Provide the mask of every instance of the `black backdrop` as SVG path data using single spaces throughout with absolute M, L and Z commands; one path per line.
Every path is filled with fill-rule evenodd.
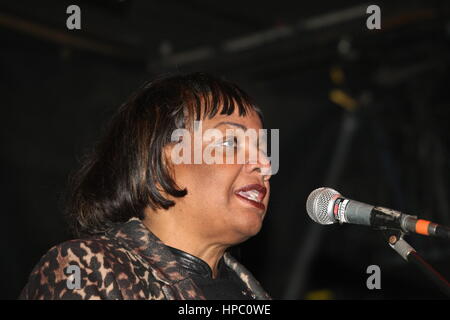
M 364 26 L 367 15 L 315 29 L 298 29 L 294 35 L 250 46 L 241 52 L 228 52 L 223 49 L 223 41 L 285 26 L 298 26 L 300 21 L 337 12 L 360 5 L 357 1 L 329 2 L 295 5 L 285 1 L 270 4 L 229 2 L 212 6 L 206 1 L 151 1 L 81 1 L 83 27 L 75 36 L 120 48 L 124 54 L 112 54 L 87 46 L 80 46 L 67 35 L 75 35 L 65 29 L 67 2 L 45 1 L 38 5 L 31 1 L 6 1 L 0 5 L 0 96 L 2 132 L 1 177 L 2 214 L 0 298 L 15 299 L 26 282 L 27 276 L 40 257 L 53 245 L 71 238 L 62 213 L 62 201 L 69 173 L 75 169 L 82 154 L 92 146 L 110 115 L 142 82 L 162 73 L 174 71 L 206 71 L 235 81 L 253 96 L 265 114 L 267 127 L 280 129 L 280 170 L 271 180 L 272 192 L 267 219 L 260 234 L 240 246 L 240 258 L 275 298 L 369 299 L 440 298 L 440 293 L 390 249 L 377 231 L 352 225 L 319 227 L 319 240 L 307 236 L 313 227 L 305 211 L 306 196 L 315 188 L 327 184 L 350 198 L 397 209 L 450 226 L 449 203 L 449 5 L 444 1 L 400 1 L 394 5 L 382 2 L 382 30 L 370 31 Z M 450 279 L 450 248 L 446 241 L 410 236 L 409 242 L 444 275 Z M 170 63 L 160 55 L 169 49 L 178 54 L 207 47 L 211 53 L 194 61 Z M 367 290 L 366 267 L 379 264 L 382 274 L 382 290 Z M 346 119 L 355 125 L 347 147 L 340 162 L 335 149 L 341 133 L 351 129 Z M 337 88 L 359 103 L 354 112 L 329 97 Z M 290 296 L 285 294 L 300 271 L 302 280 L 300 292 Z M 311 249 L 310 264 L 295 265 L 295 258 Z M 342 83 L 329 75 L 345 74 Z M 52 31 L 63 35 L 62 41 L 51 37 Z M 44 32 L 32 32 L 44 26 Z

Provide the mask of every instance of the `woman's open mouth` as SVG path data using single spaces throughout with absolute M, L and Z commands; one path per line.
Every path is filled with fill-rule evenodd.
M 239 189 L 235 191 L 235 195 L 243 201 L 256 207 L 260 209 L 265 210 L 265 206 L 262 202 L 267 192 L 267 190 L 264 186 L 257 184 L 251 184 Z

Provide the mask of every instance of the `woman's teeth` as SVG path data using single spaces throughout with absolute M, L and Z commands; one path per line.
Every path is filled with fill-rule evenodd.
M 258 198 L 259 194 L 259 192 L 255 190 L 250 190 L 252 191 L 245 191 L 247 192 L 240 191 L 238 194 L 248 199 L 253 201 L 260 202 Z

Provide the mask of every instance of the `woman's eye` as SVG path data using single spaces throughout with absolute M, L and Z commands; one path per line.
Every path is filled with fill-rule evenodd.
M 222 144 L 227 147 L 237 147 L 238 143 L 237 145 L 237 138 L 235 137 L 231 138 L 230 138 L 224 141 L 223 142 Z

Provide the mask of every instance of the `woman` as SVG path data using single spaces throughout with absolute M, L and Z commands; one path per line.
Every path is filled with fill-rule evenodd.
M 139 89 L 115 114 L 104 136 L 73 178 L 67 211 L 75 222 L 74 227 L 80 239 L 68 241 L 50 249 L 33 270 L 20 298 L 25 299 L 270 299 L 268 295 L 250 273 L 230 255 L 227 249 L 246 240 L 259 232 L 266 212 L 269 196 L 270 165 L 257 144 L 246 143 L 229 133 L 263 129 L 261 113 L 244 92 L 232 83 L 201 73 L 168 77 L 150 82 Z M 211 155 L 222 157 L 223 162 L 209 163 L 205 161 L 179 162 L 176 155 L 192 160 L 195 154 L 188 149 L 179 149 L 180 145 L 194 147 L 199 122 L 203 131 L 210 129 L 223 134 Z M 184 129 L 191 134 L 174 141 L 174 131 Z M 203 152 L 212 145 L 203 137 L 199 142 Z M 243 152 L 246 162 L 237 161 L 237 154 L 229 150 Z M 259 161 L 248 161 L 250 153 L 256 150 Z

